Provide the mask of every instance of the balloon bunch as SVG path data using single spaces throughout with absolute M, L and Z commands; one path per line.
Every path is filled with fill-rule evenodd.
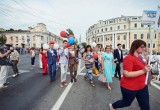
M 54 44 L 54 47 L 53 47 L 56 51 L 59 47 L 59 45 L 57 43 L 56 44 L 54 40 L 52 40 L 51 39 L 50 44 Z M 45 43 L 44 45 L 43 43 L 43 48 L 44 50 L 48 50 L 49 49 L 49 45 Z
M 67 48 L 71 46 L 71 45 L 75 43 L 75 37 L 72 35 L 68 35 L 67 37 L 67 33 L 65 31 L 61 31 L 60 34 L 61 38 L 62 36 L 64 41 L 65 40 L 68 41 Z

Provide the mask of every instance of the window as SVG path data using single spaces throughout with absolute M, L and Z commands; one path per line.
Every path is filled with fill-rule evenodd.
M 145 27 L 144 26 L 141 22 L 141 27 Z
M 156 33 L 155 35 L 155 40 L 156 38 Z
M 111 32 L 112 31 L 112 27 L 110 27 Z
M 137 39 L 137 34 L 134 34 L 134 39 Z
M 18 42 L 18 37 L 16 37 L 16 42 Z
M 103 41 L 103 37 L 102 36 L 101 41 Z
M 126 35 L 124 35 L 124 40 L 126 40 Z
M 25 40 L 24 37 L 25 36 L 22 36 L 22 40 Z
M 106 42 L 108 40 L 106 36 Z
M 98 37 L 98 41 L 99 43 L 99 39 Z
M 145 38 L 144 37 L 144 34 L 141 34 L 141 39 Z
M 137 23 L 136 24 L 135 22 L 134 27 L 137 28 Z
M 124 29 L 126 29 L 126 25 L 124 25 Z
M 150 48 L 150 44 L 148 42 L 148 48 Z
M 150 35 L 148 33 L 147 35 L 147 39 L 150 39 Z
M 118 26 L 117 28 L 119 31 L 120 27 L 120 26 Z
M 10 37 L 11 43 L 13 41 L 13 37 Z
M 118 35 L 117 40 L 120 40 L 120 36 L 119 37 Z
M 123 44 L 122 47 L 122 49 L 125 49 L 125 44 Z
M 153 45 L 153 48 L 155 48 L 155 42 Z
M 101 32 L 103 32 L 103 29 L 101 29 Z
M 97 30 L 97 33 L 99 33 L 99 30 Z
M 107 28 L 105 28 L 105 31 L 107 31 Z
M 45 40 L 44 39 L 43 35 L 42 37 L 41 35 L 41 41 Z
M 110 40 L 112 41 L 112 36 L 110 36 Z

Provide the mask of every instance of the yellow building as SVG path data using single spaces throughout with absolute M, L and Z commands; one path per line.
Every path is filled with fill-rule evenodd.
M 61 45 L 63 41 L 63 39 L 61 37 L 54 34 L 50 32 L 46 29 L 46 25 L 42 23 L 38 23 L 37 26 L 33 27 L 34 28 L 30 27 L 29 26 L 28 30 L 14 30 L 4 31 L 4 28 L 3 31 L 0 31 L 0 35 L 5 35 L 7 39 L 6 44 L 10 44 L 15 47 L 30 48 L 30 47 L 41 48 L 45 42 L 46 43 L 48 44 L 50 40 L 52 40 L 56 41 L 57 44 Z
M 106 20 L 106 21 L 101 20 L 96 24 L 93 25 L 89 27 L 86 34 L 87 38 L 86 37 L 87 44 L 91 44 L 90 45 L 95 41 L 96 42 L 98 46 L 104 47 L 107 45 L 112 45 L 112 48 L 116 48 L 118 43 L 122 44 L 122 48 L 125 49 L 129 50 L 130 47 L 132 42 L 136 39 L 140 39 L 145 40 L 148 45 L 150 49 L 150 41 L 148 36 L 148 32 L 149 28 L 148 26 L 142 24 L 142 17 L 140 16 L 122 16 L 115 18 Z M 155 36 L 154 31 L 155 30 L 151 29 L 151 38 L 155 39 L 154 40 L 153 46 L 153 50 L 160 52 L 160 33 L 158 32 L 157 31 Z

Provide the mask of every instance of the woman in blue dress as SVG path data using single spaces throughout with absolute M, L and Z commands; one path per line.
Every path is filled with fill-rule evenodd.
M 111 84 L 112 82 L 112 75 L 116 74 L 115 73 L 115 69 L 113 64 L 114 56 L 113 58 L 113 53 L 111 51 L 111 47 L 110 46 L 106 46 L 105 51 L 102 55 L 102 60 L 101 58 L 102 64 L 102 69 L 104 73 L 104 75 L 106 78 L 107 85 L 106 83 L 106 85 L 109 90 L 111 90 L 110 82 Z

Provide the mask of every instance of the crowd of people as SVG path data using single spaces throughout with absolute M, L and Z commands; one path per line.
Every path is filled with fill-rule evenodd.
M 96 68 L 98 72 L 99 72 L 103 73 L 106 80 L 106 85 L 107 89 L 112 90 L 112 86 L 111 85 L 113 81 L 113 76 L 114 76 L 120 80 L 120 86 L 122 95 L 122 99 L 115 102 L 109 105 L 110 110 L 116 110 L 114 109 L 130 106 L 132 102 L 135 98 L 137 99 L 141 110 L 148 110 L 150 109 L 149 104 L 149 96 L 148 87 L 146 83 L 145 85 L 146 73 L 150 71 L 150 67 L 147 63 L 148 57 L 144 56 L 144 54 L 146 47 L 146 43 L 142 40 L 136 40 L 134 41 L 133 41 L 128 55 L 124 58 L 122 57 L 124 56 L 121 48 L 121 44 L 117 44 L 117 49 L 113 50 L 111 46 L 109 45 L 104 48 L 93 47 L 90 45 L 85 46 L 85 50 L 82 54 L 82 59 L 85 62 L 86 74 L 84 77 L 85 80 L 89 80 L 91 85 L 91 86 L 95 87 L 94 79 L 93 74 L 93 69 Z M 43 75 L 45 75 L 49 74 L 50 80 L 50 82 L 54 82 L 56 79 L 56 73 L 57 65 L 59 65 L 61 69 L 61 76 L 60 87 L 63 87 L 62 88 L 67 85 L 67 79 L 66 79 L 68 67 L 69 67 L 70 71 L 70 83 L 77 82 L 77 74 L 79 62 L 79 52 L 77 47 L 74 43 L 69 47 L 67 47 L 68 42 L 69 41 L 65 40 L 63 42 L 63 46 L 57 49 L 54 48 L 54 42 L 50 41 L 49 45 L 49 49 L 40 49 L 39 56 L 39 68 L 43 68 L 43 72 L 42 70 Z M 12 66 L 14 71 L 14 77 L 16 77 L 17 76 L 19 72 L 17 66 L 18 62 L 20 61 L 18 52 L 15 49 L 14 52 L 8 51 L 4 54 L 0 54 L 0 58 L 6 57 L 6 56 L 10 55 L 12 63 L 15 66 Z M 32 69 L 34 68 L 35 64 L 35 53 L 34 48 L 31 48 L 30 51 Z M 0 81 L 2 81 L 2 77 L 6 76 L 4 71 L 5 69 L 2 65 L 1 68 Z M 121 65 L 123 62 L 123 74 L 121 74 Z M 5 85 L 6 81 L 6 78 L 1 84 L 0 86 Z M 98 55 L 98 58 L 93 56 Z

